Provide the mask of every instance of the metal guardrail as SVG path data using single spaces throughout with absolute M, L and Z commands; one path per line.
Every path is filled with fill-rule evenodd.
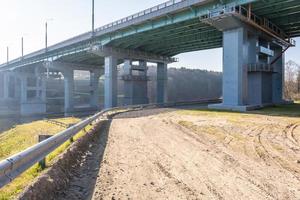
M 94 115 L 59 133 L 29 148 L 6 159 L 0 162 L 0 188 L 11 182 L 11 181 L 17 177 L 32 166 L 37 163 L 65 142 L 71 138 L 88 125 L 97 120 L 101 117 L 110 112 L 115 112 L 125 110 L 132 110 L 149 108 L 166 107 L 171 107 L 188 105 L 199 104 L 211 103 L 215 103 L 220 101 L 220 99 L 204 99 L 200 101 L 178 102 L 170 103 L 154 104 L 136 105 L 132 106 L 118 107 L 104 110 Z

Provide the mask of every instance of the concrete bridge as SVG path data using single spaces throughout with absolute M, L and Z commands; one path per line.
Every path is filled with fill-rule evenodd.
M 84 70 L 90 72 L 90 108 L 99 109 L 99 77 L 105 73 L 105 108 L 117 106 L 117 89 L 118 66 L 122 68 L 121 75 L 125 85 L 125 94 L 124 101 L 127 105 L 148 103 L 147 92 L 147 63 L 155 63 L 157 67 L 157 103 L 167 101 L 166 89 L 167 85 L 167 64 L 178 61 L 173 57 L 181 53 L 223 47 L 223 103 L 218 105 L 212 105 L 211 108 L 246 110 L 263 106 L 269 104 L 284 104 L 283 95 L 284 67 L 284 52 L 295 44 L 291 38 L 300 36 L 300 6 L 298 0 L 281 1 L 277 0 L 173 0 L 130 16 L 54 45 L 0 65 L 0 92 L 1 104 L 18 110 L 22 115 L 41 114 L 46 112 L 46 79 L 50 76 L 62 75 L 64 79 L 64 109 L 66 113 L 74 111 L 74 70 Z

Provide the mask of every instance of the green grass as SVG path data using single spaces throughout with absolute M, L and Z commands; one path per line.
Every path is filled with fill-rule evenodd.
M 192 115 L 198 115 L 200 114 L 206 116 L 204 115 L 211 116 L 225 116 L 231 118 L 232 118 L 233 121 L 236 117 L 240 117 L 242 115 L 260 114 L 263 115 L 280 116 L 291 117 L 300 117 L 300 102 L 298 101 L 293 104 L 289 105 L 284 105 L 268 107 L 258 110 L 251 111 L 243 113 L 235 111 L 214 110 L 206 109 L 207 108 L 195 109 L 189 109 L 177 111 L 181 114 Z
M 279 116 L 296 117 L 300 117 L 300 102 L 295 102 L 294 104 L 288 105 L 275 106 L 266 108 L 260 110 L 249 112 L 252 113 L 268 115 Z
M 37 143 L 39 134 L 46 134 L 53 135 L 65 129 L 53 124 L 48 123 L 44 121 L 37 121 L 30 123 L 16 126 L 16 127 L 4 132 L 0 136 L 0 161 L 31 146 Z M 0 190 L 0 200 L 14 199 L 17 195 L 39 175 L 42 171 L 38 164 L 36 164 L 25 172 L 11 183 L 1 189 Z M 67 141 L 58 148 L 55 151 L 48 155 L 46 159 L 47 167 L 51 166 L 56 157 L 60 154 L 71 145 L 71 141 Z M 80 120 L 76 118 L 56 119 L 67 124 L 71 124 L 75 123 Z M 74 136 L 74 140 L 76 140 L 85 134 L 83 130 Z M 90 130 L 90 126 L 85 128 Z

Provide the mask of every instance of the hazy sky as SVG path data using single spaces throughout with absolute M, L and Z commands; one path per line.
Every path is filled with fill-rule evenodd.
M 91 0 L 1 0 L 0 5 L 0 63 L 6 62 L 6 46 L 10 47 L 10 59 L 21 56 L 21 37 L 24 36 L 24 48 L 25 54 L 45 47 L 45 21 L 49 19 L 48 32 L 48 45 L 53 44 L 85 32 L 90 31 L 91 27 Z M 160 3 L 165 2 L 165 0 L 95 0 L 95 26 L 98 27 L 127 16 Z M 172 65 L 178 67 L 189 67 L 220 71 L 222 68 L 222 49 L 211 50 L 177 55 L 181 62 Z M 300 39 L 297 39 L 299 46 L 288 51 L 286 60 L 292 59 L 300 64 Z

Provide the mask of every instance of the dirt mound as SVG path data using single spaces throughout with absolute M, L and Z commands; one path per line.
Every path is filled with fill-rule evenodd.
M 76 174 L 77 170 L 88 166 L 87 160 L 92 161 L 91 155 L 93 150 L 94 152 L 96 147 L 98 152 L 97 157 L 96 169 L 98 167 L 101 160 L 101 152 L 103 153 L 105 146 L 105 140 L 108 127 L 111 121 L 105 120 L 97 124 L 84 136 L 78 140 L 64 153 L 60 156 L 49 170 L 45 171 L 42 175 L 38 177 L 36 181 L 27 188 L 25 190 L 17 199 L 32 200 L 40 200 L 45 199 L 49 200 L 64 197 L 65 193 L 70 186 L 70 184 L 74 184 L 74 179 L 80 174 Z M 99 169 L 93 172 L 93 174 L 89 173 L 85 173 L 88 171 L 81 171 L 84 176 L 90 180 L 91 177 L 96 177 Z M 99 151 L 97 147 L 101 142 L 102 141 L 104 142 L 102 151 Z M 83 183 L 79 183 L 78 190 L 80 190 L 80 185 Z M 90 192 L 92 194 L 93 189 L 91 187 Z M 88 196 L 87 192 L 84 197 Z M 69 194 L 73 194 L 70 191 Z M 77 198 L 71 198 L 74 199 L 79 199 Z M 73 193 L 75 195 L 77 194 Z

